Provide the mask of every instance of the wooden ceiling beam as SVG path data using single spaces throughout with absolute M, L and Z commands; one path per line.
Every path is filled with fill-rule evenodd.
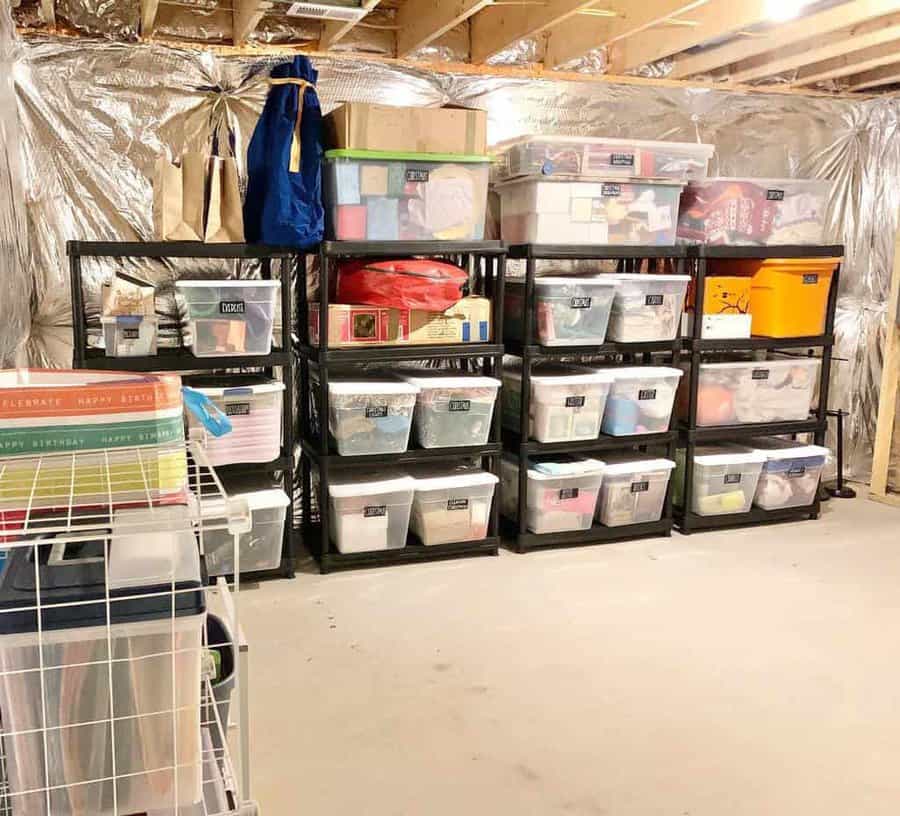
M 326 51 L 343 38 L 350 31 L 355 27 L 359 20 L 352 20 L 348 21 L 326 21 L 323 27 L 319 43 L 320 50 Z M 379 4 L 380 0 L 366 0 L 362 7 L 368 15 Z
M 235 45 L 241 45 L 247 41 L 250 35 L 256 28 L 260 20 L 271 7 L 271 3 L 260 0 L 233 0 L 232 12 L 233 28 L 233 41 Z
M 858 23 L 900 10 L 900 0 L 852 0 L 821 12 L 798 19 L 775 25 L 753 37 L 741 37 L 715 48 L 710 48 L 696 55 L 686 55 L 676 58 L 672 78 L 708 75 L 728 65 L 752 58 L 765 53 L 780 51 L 809 38 L 812 31 L 818 37 Z
M 860 73 L 888 65 L 894 64 L 900 61 L 900 36 L 898 39 L 867 49 L 858 50 L 804 67 L 798 73 L 797 79 L 790 84 L 794 86 L 803 86 Z
M 900 61 L 887 65 L 871 70 L 849 76 L 849 91 L 858 91 L 900 83 Z
M 812 64 L 839 57 L 850 51 L 857 51 L 900 39 L 900 12 L 869 20 L 825 35 L 816 35 L 798 43 L 787 49 L 737 63 L 728 70 L 728 79 L 733 82 L 747 82 L 796 70 Z
M 396 19 L 397 27 L 396 56 L 401 58 L 428 44 L 491 4 L 492 0 L 408 0 L 397 10 Z
M 548 34 L 544 63 L 547 68 L 556 68 L 582 56 L 595 48 L 609 45 L 621 39 L 635 35 L 678 14 L 688 12 L 702 5 L 708 0 L 694 0 L 690 2 L 683 0 L 659 0 L 644 4 L 624 3 L 620 1 L 609 7 L 617 13 L 615 17 L 594 19 L 580 15 L 574 16 L 551 28 Z

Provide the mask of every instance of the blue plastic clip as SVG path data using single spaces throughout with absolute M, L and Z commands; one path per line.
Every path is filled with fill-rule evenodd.
M 213 436 L 220 437 L 232 431 L 232 424 L 229 418 L 204 394 L 188 387 L 182 387 L 183 400 L 186 407 L 203 425 Z

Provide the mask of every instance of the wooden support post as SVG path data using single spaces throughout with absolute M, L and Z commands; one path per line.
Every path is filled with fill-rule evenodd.
M 272 7 L 271 3 L 260 0 L 233 0 L 232 16 L 233 20 L 233 44 L 240 45 L 245 43 L 267 11 Z
M 140 34 L 142 38 L 150 38 L 154 32 L 159 3 L 159 0 L 141 0 L 140 7 L 141 11 Z
M 51 28 L 55 28 L 56 24 L 55 11 L 55 0 L 40 0 L 41 15 L 46 25 Z

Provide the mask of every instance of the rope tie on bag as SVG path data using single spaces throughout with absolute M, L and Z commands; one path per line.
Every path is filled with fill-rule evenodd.
M 298 106 L 291 145 L 289 167 L 289 172 L 298 173 L 301 169 L 301 127 L 303 111 L 303 100 L 306 89 L 310 88 L 316 90 L 315 84 L 300 78 L 289 77 L 269 79 L 269 83 L 274 86 L 289 85 L 295 85 L 299 87 L 298 98 Z

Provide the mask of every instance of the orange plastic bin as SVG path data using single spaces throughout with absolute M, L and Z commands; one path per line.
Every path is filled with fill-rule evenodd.
M 824 333 L 828 299 L 832 277 L 840 258 L 803 258 L 799 259 L 732 260 L 727 263 L 727 270 L 730 274 L 752 274 L 750 305 L 753 335 L 782 338 L 820 335 Z M 723 265 L 717 272 L 725 273 L 726 269 Z

